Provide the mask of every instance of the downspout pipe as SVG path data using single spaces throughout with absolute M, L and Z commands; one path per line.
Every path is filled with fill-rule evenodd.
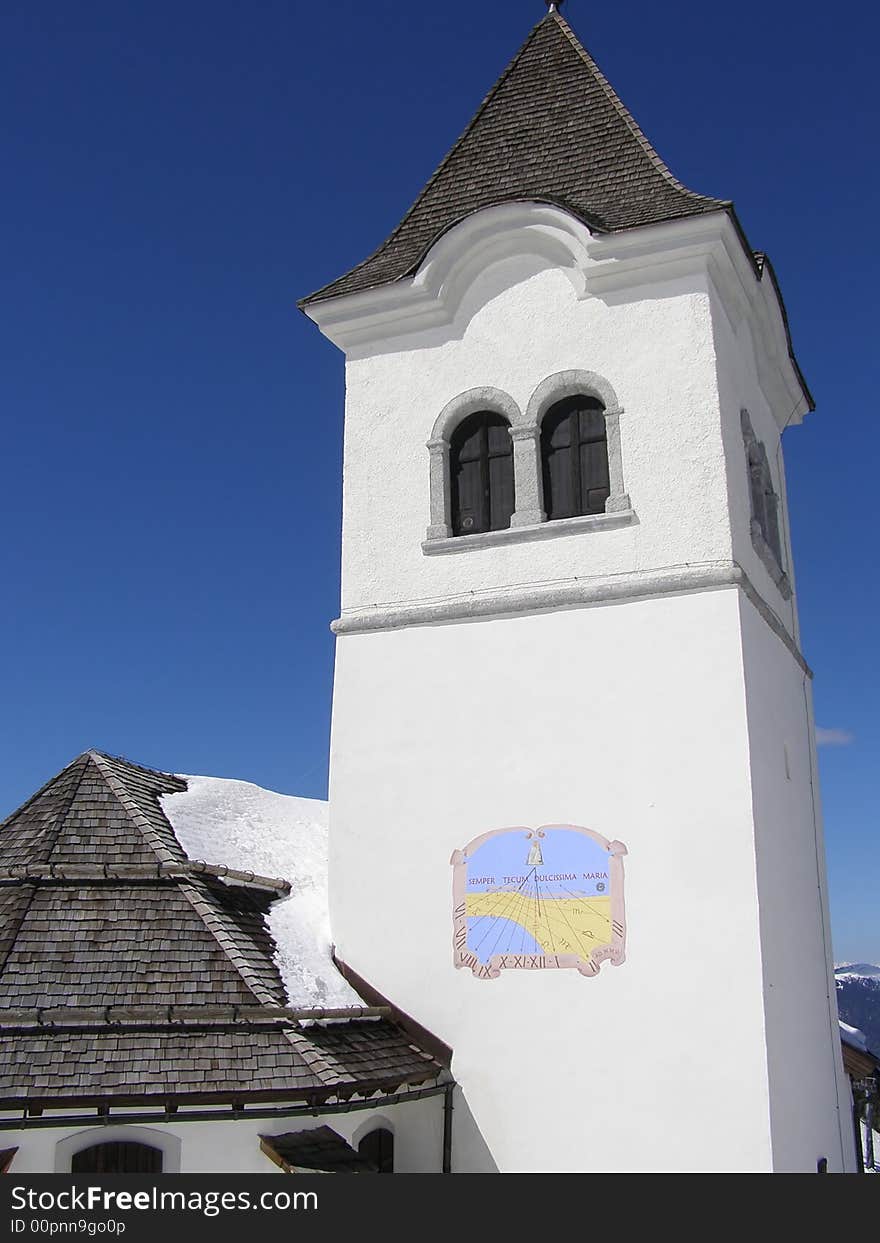
M 452 1174 L 453 1121 L 453 1096 L 455 1088 L 455 1083 L 451 1082 L 445 1086 L 444 1093 L 443 1126 L 443 1143 L 442 1174 Z

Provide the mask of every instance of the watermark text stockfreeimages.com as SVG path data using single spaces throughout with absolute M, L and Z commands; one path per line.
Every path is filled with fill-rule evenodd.
M 98 1185 L 72 1186 L 55 1191 L 16 1186 L 11 1189 L 11 1205 L 13 1212 L 47 1212 L 71 1214 L 87 1211 L 115 1212 L 175 1211 L 199 1213 L 206 1217 L 215 1217 L 224 1212 L 256 1210 L 271 1211 L 317 1211 L 318 1197 L 315 1191 L 288 1192 L 280 1190 L 262 1192 L 253 1195 L 247 1191 L 172 1191 L 156 1187 L 135 1191 L 111 1190 Z M 15 1225 L 12 1232 L 21 1233 L 23 1227 Z M 123 1232 L 117 1227 L 116 1233 Z

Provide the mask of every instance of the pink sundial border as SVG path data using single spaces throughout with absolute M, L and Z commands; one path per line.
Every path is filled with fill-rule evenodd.
M 462 849 L 453 851 L 450 862 L 453 867 L 453 961 L 456 968 L 469 968 L 478 979 L 495 979 L 506 969 L 559 969 L 572 968 L 588 978 L 597 975 L 602 962 L 608 959 L 614 966 L 625 962 L 626 933 L 623 858 L 628 853 L 625 845 L 617 840 L 609 840 L 593 830 L 570 824 L 548 824 L 534 830 L 522 825 L 488 831 L 474 838 Z M 552 829 L 578 833 L 593 840 L 610 856 L 609 877 L 612 938 L 610 942 L 597 947 L 587 959 L 575 954 L 493 954 L 487 963 L 481 963 L 467 946 L 466 888 L 468 862 L 475 851 L 490 838 L 503 834 L 522 833 L 528 838 L 537 838 Z

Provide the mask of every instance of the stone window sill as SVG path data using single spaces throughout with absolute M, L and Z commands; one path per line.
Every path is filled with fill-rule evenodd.
M 502 530 L 452 537 L 431 538 L 422 543 L 422 550 L 425 555 L 433 555 L 463 552 L 474 549 L 480 549 L 611 529 L 632 525 L 637 519 L 632 508 L 609 513 L 582 516 L 508 528 Z

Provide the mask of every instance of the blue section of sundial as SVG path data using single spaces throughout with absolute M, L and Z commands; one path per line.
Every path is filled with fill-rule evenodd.
M 513 830 L 491 837 L 474 851 L 467 860 L 467 893 L 485 893 L 518 888 L 533 890 L 537 886 L 542 897 L 553 898 L 608 895 L 609 889 L 609 855 L 597 842 L 582 833 L 569 829 L 547 829 L 541 838 L 528 837 L 526 829 Z M 543 861 L 539 866 L 528 865 L 530 851 L 537 840 Z
M 543 954 L 543 949 L 525 929 L 522 925 L 502 917 L 481 916 L 468 918 L 468 947 L 481 963 L 487 963 L 494 954 Z

